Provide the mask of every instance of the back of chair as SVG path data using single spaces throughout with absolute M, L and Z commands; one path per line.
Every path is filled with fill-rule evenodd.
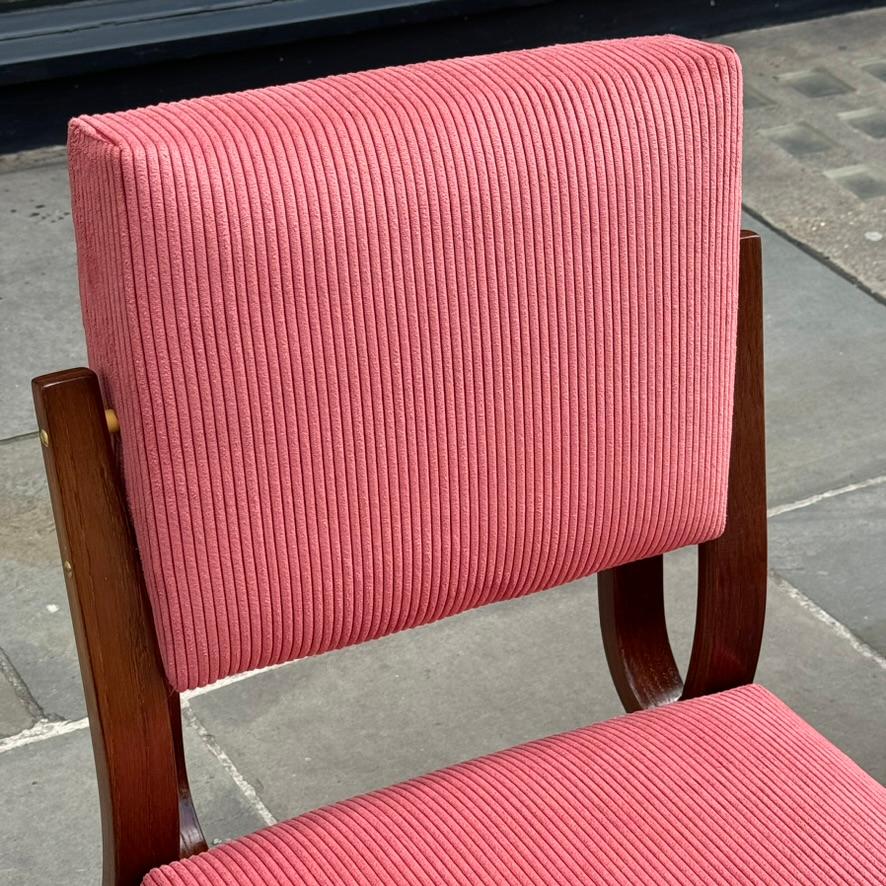
M 233 673 L 349 645 L 713 537 L 724 527 L 733 393 L 740 202 L 741 75 L 733 50 L 673 36 L 566 46 L 388 69 L 72 121 L 69 146 L 83 307 L 90 359 L 120 420 L 124 477 L 167 675 L 176 689 L 196 687 Z

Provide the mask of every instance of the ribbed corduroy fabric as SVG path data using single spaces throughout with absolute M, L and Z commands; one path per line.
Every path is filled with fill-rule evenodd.
M 697 886 L 759 884 L 845 885 L 886 883 L 886 790 L 762 687 L 750 686 L 621 718 L 511 749 L 310 813 L 148 874 L 145 886 L 258 886 L 266 884 L 304 884 L 308 886 L 436 886 L 609 884 Z
M 90 360 L 120 418 L 125 479 L 170 683 L 180 691 L 244 670 L 359 642 L 487 603 L 550 587 L 613 565 L 715 537 L 724 526 L 732 398 L 740 195 L 741 76 L 736 56 L 728 47 L 665 37 L 571 45 L 368 72 L 71 121 L 69 148 L 83 306 Z

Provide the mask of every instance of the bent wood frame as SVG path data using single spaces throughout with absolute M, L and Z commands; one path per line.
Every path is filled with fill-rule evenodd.
M 740 245 L 737 345 L 726 526 L 723 535 L 699 546 L 697 605 L 695 631 L 686 680 L 682 680 L 670 646 L 665 618 L 662 556 L 658 556 L 607 570 L 597 576 L 601 628 L 607 660 L 618 694 L 626 710 L 633 711 L 727 689 L 752 682 L 762 640 L 767 588 L 767 541 L 763 348 L 762 265 L 760 237 L 751 231 L 742 231 Z
M 97 376 L 82 367 L 35 378 L 33 392 L 86 697 L 98 779 L 103 835 L 103 886 L 137 886 L 149 869 L 207 849 L 191 799 L 184 759 L 179 695 L 169 687 L 162 667 L 140 561 L 118 473 L 114 439 L 115 423 L 107 418 Z M 694 642 L 686 679 L 682 681 L 670 647 L 664 615 L 662 557 L 655 557 L 602 572 L 598 580 L 604 650 L 616 687 L 626 709 L 635 710 L 742 685 L 754 677 L 762 636 L 767 578 L 763 390 L 761 250 L 759 236 L 744 230 L 741 235 L 735 395 L 726 528 L 723 536 L 699 546 L 698 603 Z

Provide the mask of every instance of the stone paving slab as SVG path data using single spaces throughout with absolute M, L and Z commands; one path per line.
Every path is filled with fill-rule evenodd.
M 218 760 L 193 730 L 186 725 L 183 731 L 189 780 L 200 821 L 209 844 L 214 845 L 253 832 L 266 824 Z
M 745 225 L 760 232 L 763 237 L 768 498 L 771 505 L 779 505 L 886 473 L 886 386 L 882 382 L 886 360 L 886 306 L 876 301 L 759 222 L 746 217 Z
M 886 482 L 819 502 L 814 505 L 778 516 L 770 521 L 770 557 L 781 575 L 852 631 L 856 635 L 886 658 L 886 571 L 884 567 L 884 549 L 886 545 Z M 886 736 L 886 721 L 882 728 Z
M 456 617 L 450 620 L 339 653 L 302 661 L 226 686 L 192 700 L 191 705 L 274 815 L 285 817 L 450 764 L 559 731 L 577 728 L 621 713 L 605 663 L 600 639 L 593 579 Z M 886 762 L 876 724 L 886 723 L 886 675 L 879 664 L 856 653 L 842 637 L 801 607 L 775 583 L 771 589 L 766 640 L 758 678 L 878 779 L 886 781 Z M 669 616 L 678 656 L 685 661 L 691 637 L 694 604 L 693 557 L 688 550 L 668 559 Z
M 4 811 L 0 849 L 0 882 L 5 886 L 58 883 L 83 884 L 98 884 L 101 880 L 101 830 L 98 811 L 98 794 L 94 776 L 89 769 L 94 765 L 88 732 L 80 732 L 4 753 L 1 761 L 3 776 L 0 780 L 0 806 Z
M 46 716 L 74 720 L 85 716 L 85 706 L 77 656 L 39 440 L 34 436 L 0 443 L 0 645 Z
M 622 713 L 609 678 L 600 672 L 601 652 L 596 620 L 597 601 L 593 580 L 584 580 L 567 587 L 465 613 L 431 625 L 264 673 L 193 699 L 190 704 L 276 817 L 285 817 L 463 760 Z
M 11 886 L 45 886 L 50 883 L 71 886 L 94 886 L 101 881 L 101 832 L 90 735 L 86 729 L 3 753 L 0 783 L 0 806 L 4 811 L 0 849 L 0 884 Z M 262 825 L 262 821 L 247 803 L 227 773 L 190 729 L 185 729 L 191 785 L 196 796 L 202 824 L 209 840 L 225 840 L 251 832 Z
M 57 162 L 0 172 L 0 292 L 0 440 L 32 431 L 35 425 L 29 380 L 34 376 L 57 369 L 83 365 L 86 361 L 77 284 L 75 251 L 66 164 Z
M 34 718 L 17 693 L 14 685 L 0 672 L 0 738 L 14 735 L 32 726 L 34 722 Z
M 860 655 L 848 642 L 789 597 L 779 583 L 771 582 L 764 647 L 756 680 L 776 694 L 797 713 L 882 784 L 886 785 L 886 756 L 883 749 L 883 726 L 886 721 L 886 671 L 882 662 Z
M 878 9 L 728 35 L 717 39 L 736 48 L 742 58 L 746 83 L 744 159 L 744 202 L 775 226 L 822 255 L 880 295 L 886 297 L 886 9 Z

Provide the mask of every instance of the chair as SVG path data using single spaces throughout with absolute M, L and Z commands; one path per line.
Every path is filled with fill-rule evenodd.
M 82 303 L 90 366 L 35 379 L 35 401 L 86 693 L 100 791 L 106 886 L 248 884 L 882 883 L 886 877 L 885 790 L 753 680 L 762 634 L 767 580 L 760 240 L 740 230 L 741 71 L 733 50 L 673 36 L 564 46 L 368 72 L 71 121 L 69 148 Z M 178 693 L 247 670 L 333 650 L 597 572 L 605 654 L 628 715 L 463 764 L 296 818 L 208 850 L 189 795 Z M 685 681 L 673 659 L 664 620 L 662 553 L 692 544 L 699 548 L 697 625 Z

